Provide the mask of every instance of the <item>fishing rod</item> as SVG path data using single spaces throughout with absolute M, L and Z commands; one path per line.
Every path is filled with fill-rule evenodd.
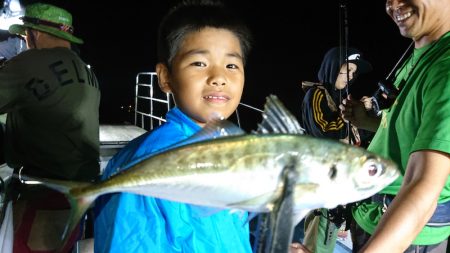
M 349 91 L 350 77 L 350 73 L 348 61 L 349 36 L 348 19 L 348 5 L 347 0 L 341 0 L 339 4 L 339 26 L 340 30 L 339 35 L 339 39 L 340 57 L 339 62 L 341 63 L 346 62 L 346 76 L 347 84 L 345 88 L 345 92 L 347 95 L 351 93 Z M 346 125 L 346 130 L 348 138 L 348 143 L 352 145 L 351 140 L 352 139 L 351 132 L 351 124 L 349 121 Z M 340 93 L 340 98 L 339 103 L 343 100 L 341 92 Z

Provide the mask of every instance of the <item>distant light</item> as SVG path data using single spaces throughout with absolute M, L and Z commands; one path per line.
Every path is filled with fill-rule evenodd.
M 18 12 L 22 11 L 22 8 L 19 1 L 10 1 L 9 5 L 9 9 L 13 12 Z
M 88 64 L 86 65 L 88 69 L 91 69 L 91 66 Z
M 8 30 L 11 25 L 16 24 L 23 24 L 22 20 L 18 19 L 24 15 L 24 10 L 21 5 L 19 1 L 20 0 L 11 0 L 9 1 L 5 1 L 4 4 L 4 8 L 0 9 L 0 30 Z

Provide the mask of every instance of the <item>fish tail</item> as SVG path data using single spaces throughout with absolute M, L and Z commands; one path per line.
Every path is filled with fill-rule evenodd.
M 13 177 L 17 177 L 22 183 L 29 184 L 42 185 L 62 193 L 65 195 L 71 207 L 69 217 L 64 229 L 61 239 L 62 241 L 59 248 L 56 252 L 63 252 L 66 250 L 67 244 L 71 238 L 72 233 L 76 227 L 79 223 L 83 216 L 95 200 L 97 195 L 90 192 L 83 191 L 82 189 L 86 188 L 92 185 L 94 183 L 84 182 L 80 182 L 59 180 L 43 178 L 39 178 L 22 175 L 20 177 L 17 175 L 13 175 Z
M 62 243 L 61 241 L 60 252 L 65 251 L 68 243 L 73 236 L 73 232 L 79 224 L 87 210 L 88 210 L 94 201 L 96 197 L 91 197 L 80 195 L 82 196 L 74 196 L 68 193 L 67 197 L 71 207 L 71 210 L 63 233 L 61 237 Z

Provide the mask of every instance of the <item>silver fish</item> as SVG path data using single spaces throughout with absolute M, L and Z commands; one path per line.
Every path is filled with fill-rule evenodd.
M 289 165 L 296 173 L 293 189 L 293 210 L 296 217 L 292 219 L 297 223 L 312 209 L 321 208 L 331 208 L 370 197 L 394 181 L 399 174 L 397 167 L 393 162 L 360 148 L 332 140 L 328 140 L 302 135 L 302 129 L 296 120 L 275 97 L 271 96 L 266 104 L 262 122 L 256 132 L 247 134 L 227 121 L 219 121 L 208 125 L 193 138 L 129 165 L 127 169 L 111 177 L 106 181 L 90 184 L 53 180 L 31 178 L 66 194 L 71 201 L 73 212 L 70 219 L 67 231 L 71 231 L 95 199 L 100 195 L 117 192 L 128 192 L 197 205 L 228 209 L 236 209 L 254 212 L 271 212 L 283 191 L 282 170 Z

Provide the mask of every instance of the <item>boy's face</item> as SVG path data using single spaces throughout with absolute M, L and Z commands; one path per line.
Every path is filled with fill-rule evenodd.
M 341 90 L 345 88 L 348 85 L 349 81 L 353 80 L 354 77 L 357 70 L 357 65 L 353 63 L 350 62 L 348 68 L 349 72 L 348 76 L 349 80 L 347 82 L 347 64 L 345 64 L 345 63 L 341 66 L 340 71 L 337 77 L 335 84 L 336 89 Z
M 244 85 L 244 67 L 239 39 L 229 30 L 208 27 L 197 31 L 192 32 L 186 35 L 172 63 L 172 68 L 170 73 L 166 67 L 159 64 L 159 68 L 163 68 L 162 72 L 157 70 L 160 80 L 160 85 L 164 92 L 172 92 L 176 104 L 179 108 L 202 127 L 210 119 L 215 116 L 219 116 L 227 118 L 235 111 L 240 101 Z

